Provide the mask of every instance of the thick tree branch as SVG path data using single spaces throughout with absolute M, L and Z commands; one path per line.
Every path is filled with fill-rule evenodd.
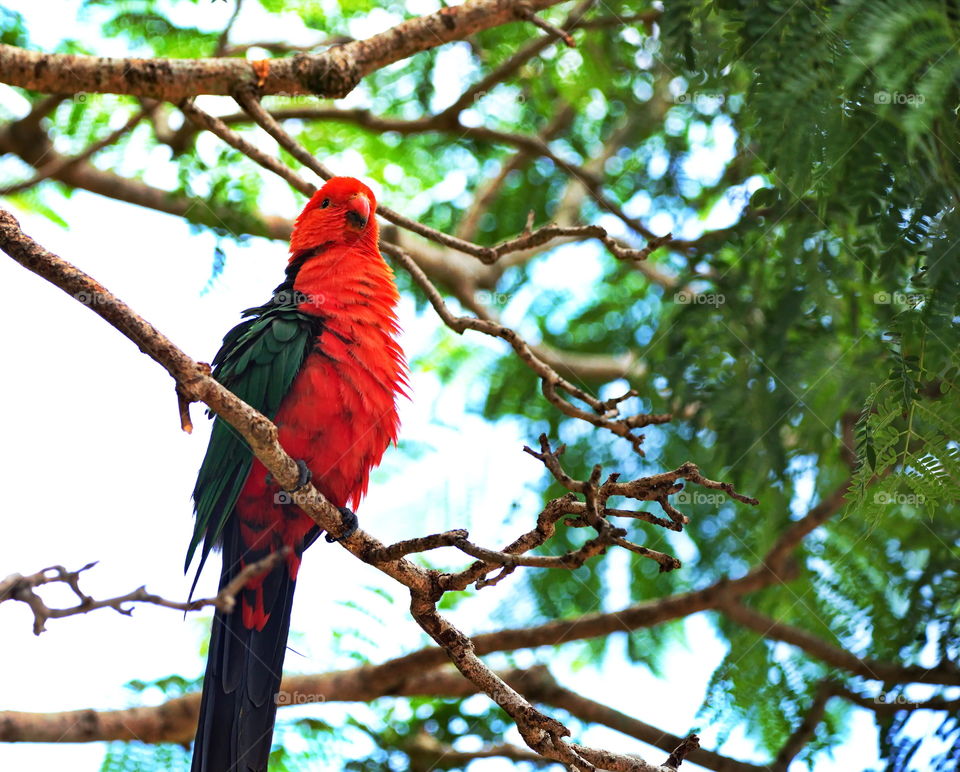
M 7 84 L 47 93 L 79 92 L 125 94 L 175 102 L 201 94 L 231 95 L 238 86 L 255 82 L 264 94 L 315 94 L 322 97 L 339 98 L 345 96 L 368 74 L 415 54 L 487 29 L 520 20 L 517 0 L 467 0 L 463 5 L 446 7 L 435 13 L 409 20 L 370 38 L 334 47 L 315 55 L 301 54 L 287 59 L 263 60 L 265 77 L 249 61 L 237 59 L 133 59 L 42 53 L 0 44 L 0 78 Z M 555 5 L 561 0 L 525 0 L 524 6 L 533 12 Z
M 153 706 L 108 710 L 83 710 L 47 713 L 0 712 L 0 742 L 88 742 L 138 739 L 148 743 L 168 742 L 186 743 L 193 739 L 200 695 L 194 693 Z M 449 666 L 441 655 L 432 666 L 408 655 L 376 666 L 368 666 L 314 675 L 289 675 L 284 678 L 278 697 L 280 707 L 308 702 L 370 702 L 382 697 L 428 696 L 458 698 L 477 694 L 477 687 Z M 671 750 L 683 741 L 682 737 L 667 732 L 608 706 L 585 697 L 558 684 L 545 666 L 539 665 L 530 668 L 498 671 L 497 676 L 532 701 L 563 710 L 586 723 L 603 725 L 666 751 Z M 857 705 L 882 714 L 906 710 L 956 710 L 959 701 L 936 698 L 925 701 L 910 701 L 894 696 L 869 697 L 848 691 L 838 684 L 830 682 L 825 686 L 828 695 L 841 697 Z M 702 748 L 690 755 L 689 760 L 719 772 L 756 772 L 768 768 L 741 762 Z
M 587 615 L 574 620 L 560 620 L 532 627 L 472 636 L 473 652 L 479 655 L 500 651 L 548 645 L 650 626 L 710 608 L 723 608 L 731 599 L 787 579 L 761 565 L 739 579 L 722 581 L 700 590 L 642 603 L 612 613 Z M 69 714 L 0 714 L 0 739 L 44 740 L 69 728 L 62 740 L 130 739 L 129 726 L 136 726 L 137 735 L 150 742 L 151 732 L 168 731 L 161 739 L 187 741 L 194 727 L 196 696 L 177 699 L 155 708 L 140 708 L 129 711 L 96 713 L 86 710 Z M 336 699 L 365 701 L 387 694 L 399 696 L 416 693 L 455 696 L 472 693 L 463 681 L 459 690 L 452 688 L 443 670 L 435 670 L 447 660 L 443 649 L 429 647 L 379 665 L 317 676 L 297 676 L 284 680 L 284 690 Z M 558 688 L 554 682 L 526 674 L 521 682 L 516 674 L 504 673 L 500 677 L 533 700 L 560 707 L 585 721 L 605 724 L 644 741 L 672 749 L 683 739 L 669 735 L 607 707 Z M 689 759 L 717 770 L 743 772 L 753 769 L 748 765 L 701 750 L 693 752 Z M 896 699 L 867 698 L 836 688 L 831 692 L 883 713 L 895 709 L 912 709 Z M 939 710 L 950 708 L 950 700 L 936 699 L 916 706 Z M 822 522 L 826 514 L 817 507 L 809 515 Z M 170 727 L 180 727 L 181 736 L 172 737 Z M 451 543 L 460 537 L 460 532 L 450 532 Z M 824 500 L 834 502 L 838 497 L 830 496 Z M 120 733 L 103 735 L 103 730 Z
M 904 665 L 860 658 L 848 650 L 835 645 L 810 632 L 779 621 L 754 610 L 738 600 L 732 599 L 724 603 L 720 610 L 733 621 L 758 633 L 767 639 L 782 641 L 797 647 L 812 656 L 835 668 L 848 671 L 867 679 L 893 683 L 927 683 L 949 685 L 960 685 L 960 670 L 953 663 L 946 661 L 931 668 L 915 665 Z

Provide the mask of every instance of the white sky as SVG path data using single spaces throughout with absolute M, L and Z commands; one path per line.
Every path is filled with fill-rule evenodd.
M 0 546 L 0 574 L 32 572 L 53 563 L 75 568 L 95 559 L 101 563 L 84 577 L 83 588 L 97 598 L 124 593 L 142 585 L 169 598 L 184 599 L 190 586 L 181 565 L 192 528 L 190 493 L 210 429 L 196 405 L 192 437 L 179 430 L 173 385 L 166 373 L 112 328 L 59 290 L 6 259 L 0 261 L 0 284 L 5 290 L 1 344 L 8 367 L 1 384 L 8 446 L 18 450 L 4 465 L 6 483 L 0 489 L 5 534 Z M 67 232 L 39 217 L 17 213 L 26 232 L 98 279 L 195 358 L 208 361 L 243 309 L 263 301 L 280 279 L 286 256 L 282 245 L 255 239 L 247 248 L 229 247 L 226 272 L 206 294 L 214 237 L 192 234 L 181 220 L 80 192 L 55 208 L 72 226 Z M 427 445 L 427 454 L 413 461 L 393 452 L 372 479 L 371 493 L 358 511 L 362 525 L 386 542 L 467 524 L 477 542 L 497 546 L 514 537 L 534 517 L 542 478 L 540 464 L 520 451 L 526 437 L 509 421 L 493 426 L 464 411 L 466 383 L 441 389 L 432 375 L 413 373 L 413 402 L 403 406 L 403 438 Z M 27 607 L 7 602 L 0 607 L 0 709 L 35 711 L 120 707 L 136 702 L 122 684 L 177 673 L 191 678 L 203 670 L 198 651 L 209 618 L 141 605 L 129 619 L 108 610 L 49 623 L 47 633 L 34 638 Z M 319 543 L 306 554 L 291 623 L 296 633 L 286 664 L 289 671 L 317 672 L 354 665 L 351 649 L 380 661 L 423 645 L 425 638 L 406 614 L 404 596 L 396 584 L 335 546 Z M 724 652 L 702 614 L 687 621 L 694 650 L 679 649 L 667 656 L 664 681 L 627 662 L 619 635 L 603 669 L 579 668 L 570 655 L 517 653 L 518 664 L 546 661 L 563 684 L 676 734 L 688 732 L 710 675 Z M 84 772 L 100 769 L 103 744 L 52 745 L 0 745 L 0 768 Z M 867 712 L 857 711 L 849 741 L 817 770 L 861 770 L 876 763 L 876 734 Z M 74 0 L 53 16 L 31 0 L 5 3 L 25 14 L 35 42 L 49 47 L 74 30 Z M 314 39 L 288 19 L 281 22 L 248 3 L 237 24 L 235 39 L 274 37 L 299 42 Z M 494 629 L 489 610 L 517 586 L 516 576 L 464 603 L 452 617 L 470 633 Z M 404 347 L 411 358 L 433 344 L 440 323 L 431 312 L 417 319 L 411 302 L 403 302 Z M 594 728 L 578 740 L 660 761 L 664 754 L 605 728 Z M 188 4 L 192 24 L 219 28 L 228 10 L 226 3 Z M 745 760 L 761 760 L 737 733 L 721 750 Z M 353 625 L 370 639 L 334 640 L 330 630 Z M 122 46 L 89 33 L 99 54 L 122 54 Z M 365 35 L 391 25 L 385 14 L 375 14 L 372 29 L 352 30 Z M 343 705 L 310 706 L 319 717 L 340 715 Z M 216 567 L 201 580 L 199 595 L 213 594 Z M 471 768 L 491 772 L 513 766 L 490 759 Z M 380 622 L 343 605 L 349 600 L 370 608 Z M 4 87 L 0 99 L 13 110 L 21 101 Z M 564 271 L 573 286 L 587 284 L 593 267 L 586 261 L 584 282 Z M 397 601 L 389 605 L 368 588 L 385 588 Z M 623 556 L 609 555 L 613 575 L 623 572 Z M 71 600 L 65 592 L 44 591 L 50 602 Z M 414 8 L 419 14 L 434 9 L 434 0 L 422 0 Z M 706 730 L 703 745 L 714 748 L 714 732 Z M 345 751 L 362 754 L 362 744 L 352 743 Z M 298 201 L 278 191 L 277 201 Z

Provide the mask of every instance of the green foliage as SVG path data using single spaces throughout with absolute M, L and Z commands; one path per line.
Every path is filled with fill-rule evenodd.
M 21 14 L 5 8 L 0 8 L 0 43 L 13 46 L 28 47 L 29 37 Z
M 136 743 L 123 743 L 117 742 L 109 745 L 99 772 L 149 772 L 153 770 L 168 772 L 184 772 L 190 768 L 190 754 L 188 749 L 181 746 L 168 744 L 154 745 L 143 745 Z

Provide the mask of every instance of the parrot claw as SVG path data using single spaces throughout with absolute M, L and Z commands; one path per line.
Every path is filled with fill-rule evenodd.
M 336 537 L 329 533 L 325 534 L 325 540 L 329 543 L 333 543 L 348 538 L 357 531 L 359 523 L 357 516 L 353 511 L 346 507 L 337 507 L 341 514 L 343 531 L 340 536 Z

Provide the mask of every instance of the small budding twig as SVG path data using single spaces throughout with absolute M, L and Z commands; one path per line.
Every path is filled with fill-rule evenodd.
M 560 39 L 569 47 L 576 47 L 576 42 L 570 33 L 554 25 L 538 16 L 525 2 L 517 3 L 516 12 L 517 16 L 530 22 L 552 36 Z
M 700 747 L 699 738 L 696 734 L 689 734 L 679 746 L 672 751 L 668 758 L 663 765 L 672 769 L 677 769 L 688 755 L 694 751 L 699 750 Z

